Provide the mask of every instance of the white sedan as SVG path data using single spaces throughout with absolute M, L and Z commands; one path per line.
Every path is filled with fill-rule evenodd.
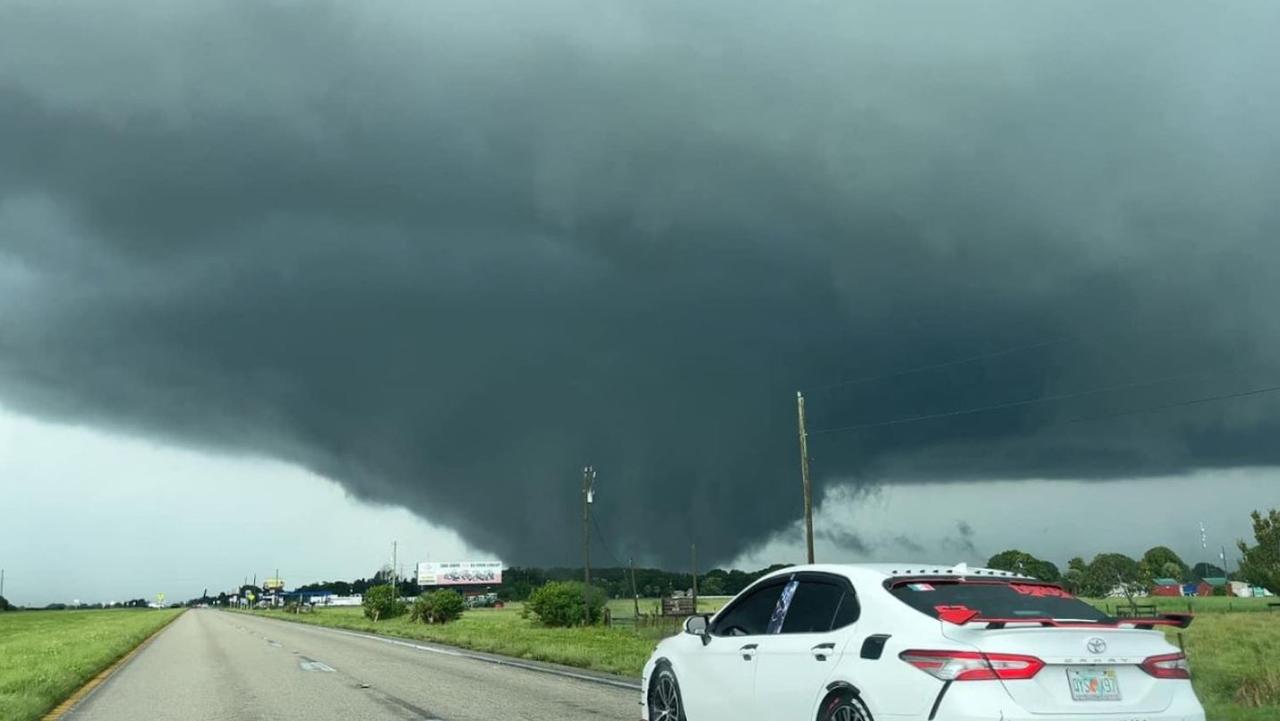
M 644 668 L 642 700 L 645 721 L 1204 721 L 1204 712 L 1191 687 L 1186 657 L 1156 628 L 1163 625 L 1186 627 L 1190 616 L 1168 614 L 1155 618 L 1112 619 L 1055 585 L 1002 571 L 914 564 L 799 565 L 767 575 L 743 591 L 713 617 L 695 616 L 686 620 L 684 633 L 662 641 Z

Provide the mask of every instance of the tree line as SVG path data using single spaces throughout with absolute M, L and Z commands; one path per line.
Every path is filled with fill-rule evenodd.
M 1179 584 L 1198 583 L 1206 578 L 1242 580 L 1280 594 L 1280 508 L 1264 514 L 1255 511 L 1252 515 L 1256 545 L 1240 541 L 1237 545 L 1242 558 L 1235 574 L 1211 563 L 1188 564 L 1168 546 L 1154 546 L 1137 559 L 1120 553 L 1101 553 L 1086 561 L 1082 556 L 1069 559 L 1065 569 L 1017 548 L 1001 552 L 987 560 L 987 567 L 1021 573 L 1062 586 L 1078 596 L 1103 597 L 1117 591 L 1128 595 L 1148 590 L 1157 579 L 1170 579 Z M 656 568 L 592 567 L 592 585 L 611 598 L 630 598 L 633 584 L 640 597 L 658 597 L 693 589 L 693 574 L 688 571 L 670 571 Z M 487 587 L 505 601 L 527 601 L 537 589 L 551 582 L 570 582 L 583 580 L 582 567 L 543 567 L 517 566 L 504 569 L 502 583 Z M 701 596 L 736 595 L 759 578 L 792 564 L 777 564 L 754 571 L 714 569 L 698 574 L 697 589 Z M 364 594 L 372 588 L 392 585 L 392 570 L 385 566 L 370 577 L 346 581 L 322 581 L 299 586 L 298 591 L 325 591 L 341 596 Z M 402 577 L 395 579 L 398 597 L 418 596 L 420 589 L 413 578 Z M 214 597 L 193 598 L 189 603 L 227 602 L 226 592 Z M 242 596 L 249 590 L 261 598 L 263 589 L 247 585 L 239 589 Z
M 1087 563 L 1082 557 L 1071 558 L 1063 572 L 1054 564 L 1017 549 L 1002 551 L 988 560 L 987 567 L 1022 573 L 1046 581 L 1057 583 L 1078 595 L 1097 597 L 1110 595 L 1117 591 L 1127 596 L 1150 589 L 1158 579 L 1172 581 L 1178 584 L 1198 584 L 1210 578 L 1243 581 L 1280 595 L 1280 509 L 1272 509 L 1266 514 L 1255 510 L 1251 515 L 1256 544 L 1252 545 L 1241 539 L 1236 545 L 1241 557 L 1237 571 L 1232 573 L 1216 565 L 1202 562 L 1189 566 L 1176 552 L 1165 546 L 1154 546 L 1137 559 L 1118 553 L 1100 553 Z

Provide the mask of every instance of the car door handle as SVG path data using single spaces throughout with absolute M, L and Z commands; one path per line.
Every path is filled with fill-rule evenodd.
M 831 651 L 833 651 L 835 647 L 835 643 L 825 643 L 814 646 L 810 649 L 815 659 L 819 661 L 826 661 Z
M 740 647 L 740 652 L 744 661 L 748 661 L 753 660 L 757 648 L 757 644 L 748 644 Z

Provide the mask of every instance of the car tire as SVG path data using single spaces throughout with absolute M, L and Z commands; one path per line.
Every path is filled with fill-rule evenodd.
M 673 671 L 669 665 L 663 663 L 654 670 L 650 680 L 647 703 L 648 707 L 648 721 L 686 721 L 685 711 L 678 681 Z
M 843 690 L 835 693 L 825 699 L 819 711 L 817 721 L 873 721 L 871 714 L 859 696 L 851 690 Z

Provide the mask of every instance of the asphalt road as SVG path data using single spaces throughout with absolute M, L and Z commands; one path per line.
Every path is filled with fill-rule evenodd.
M 445 721 L 556 720 L 637 721 L 640 712 L 638 691 L 537 671 L 497 664 L 442 650 L 425 650 L 334 630 L 212 610 L 191 610 L 181 616 L 65 718 L 69 721 L 196 721 L 339 720 L 362 721 L 439 719 Z

